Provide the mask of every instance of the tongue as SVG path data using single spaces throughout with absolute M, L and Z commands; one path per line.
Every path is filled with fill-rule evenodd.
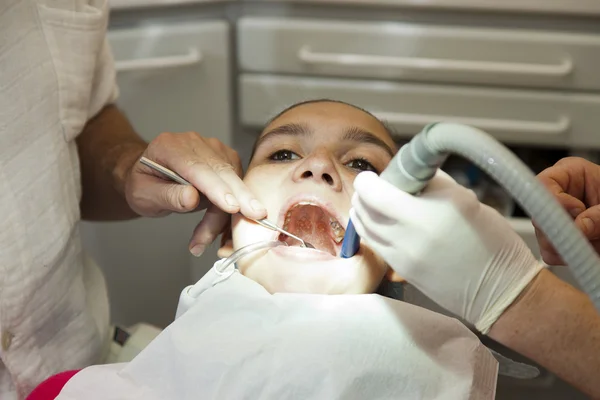
M 328 252 L 335 256 L 336 252 L 334 244 L 331 235 L 330 218 L 320 207 L 309 205 L 300 205 L 291 209 L 286 219 L 285 229 L 289 232 L 299 237 L 313 245 L 316 249 Z M 284 240 L 290 245 L 299 245 L 297 240 L 288 237 Z

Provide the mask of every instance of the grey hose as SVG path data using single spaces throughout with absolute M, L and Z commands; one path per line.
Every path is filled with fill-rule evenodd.
M 584 291 L 591 299 L 596 308 L 600 313 L 600 261 L 595 251 L 574 223 L 569 215 L 539 181 L 528 167 L 510 151 L 490 136 L 482 131 L 472 127 L 451 123 L 439 123 L 428 126 L 401 149 L 381 176 L 402 190 L 412 194 L 420 192 L 426 185 L 449 154 L 457 154 L 472 162 L 491 176 L 510 193 L 526 212 L 530 215 L 570 268 L 576 280 Z

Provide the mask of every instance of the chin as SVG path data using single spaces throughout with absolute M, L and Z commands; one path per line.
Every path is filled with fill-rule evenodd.
M 237 263 L 242 274 L 262 285 L 269 293 L 276 293 L 339 294 L 362 294 L 375 292 L 385 274 L 386 269 L 379 263 L 369 262 L 370 253 L 365 254 L 362 250 L 353 257 L 349 259 L 338 258 L 319 250 L 280 246 L 272 249 L 257 258 Z

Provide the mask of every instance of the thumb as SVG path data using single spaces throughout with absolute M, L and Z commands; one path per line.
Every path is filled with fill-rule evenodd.
M 600 205 L 596 205 L 587 209 L 577 216 L 575 223 L 582 231 L 589 240 L 595 240 L 600 239 Z
M 183 185 L 175 183 L 150 175 L 142 175 L 133 181 L 132 186 L 128 191 L 127 200 L 131 208 L 139 214 L 148 217 L 155 217 L 168 215 L 171 212 L 185 212 L 194 211 L 198 205 L 200 200 L 200 196 L 197 190 L 191 185 Z
M 158 207 L 167 210 L 175 212 L 187 212 L 195 210 L 199 203 L 200 197 L 198 192 L 192 185 L 184 185 L 172 183 L 162 183 L 153 188 L 158 191 L 156 198 Z

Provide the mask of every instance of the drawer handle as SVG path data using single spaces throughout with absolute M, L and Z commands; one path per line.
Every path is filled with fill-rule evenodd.
M 115 61 L 115 67 L 116 71 L 121 72 L 128 71 L 151 70 L 187 66 L 201 63 L 203 56 L 201 52 L 196 48 L 191 47 L 187 54 L 183 55 L 138 59 Z
M 564 77 L 569 75 L 573 70 L 573 64 L 570 58 L 564 59 L 560 64 L 552 65 L 520 63 L 512 63 L 477 61 L 455 60 L 428 58 L 400 57 L 341 53 L 329 53 L 313 52 L 309 46 L 303 46 L 298 52 L 298 58 L 302 61 L 309 64 L 322 64 L 369 67 L 392 67 L 431 72 L 460 72 L 477 73 L 500 74 L 524 76 Z
M 571 124 L 570 118 L 561 115 L 558 120 L 554 122 L 524 121 L 517 121 L 496 119 L 434 115 L 416 114 L 406 114 L 381 112 L 374 114 L 379 118 L 393 124 L 405 127 L 405 129 L 419 129 L 428 124 L 437 121 L 451 122 L 469 125 L 492 132 L 505 132 L 531 134 L 554 135 L 559 135 L 567 133 L 570 128 Z

